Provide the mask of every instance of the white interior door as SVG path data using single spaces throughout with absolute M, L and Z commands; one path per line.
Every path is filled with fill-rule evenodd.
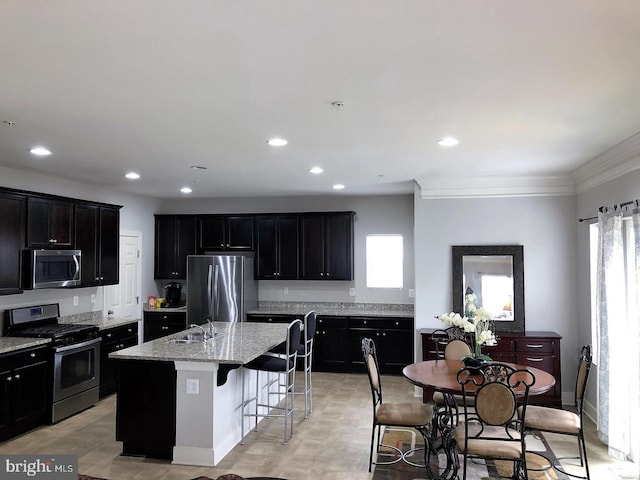
M 138 232 L 129 233 L 122 232 L 120 236 L 119 267 L 119 284 L 105 287 L 105 316 L 110 309 L 116 317 L 137 318 L 141 318 L 142 313 L 140 297 L 141 285 L 140 244 L 140 238 L 141 234 Z

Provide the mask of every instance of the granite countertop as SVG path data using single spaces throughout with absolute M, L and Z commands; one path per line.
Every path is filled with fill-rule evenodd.
M 185 312 L 186 314 L 186 304 L 185 306 L 175 307 L 164 307 L 150 308 L 148 307 L 148 303 L 144 303 L 143 306 L 143 311 L 146 312 Z
M 287 324 L 254 323 L 242 322 L 231 323 L 223 322 L 214 322 L 217 333 L 214 339 L 203 343 L 181 344 L 168 343 L 169 339 L 183 337 L 186 332 L 198 333 L 202 330 L 196 327 L 174 334 L 109 354 L 109 358 L 140 360 L 173 361 L 211 362 L 231 364 L 245 364 L 286 340 Z
M 98 317 L 94 318 L 77 320 L 65 319 L 60 319 L 60 323 L 67 324 L 78 324 L 99 326 L 99 330 L 105 330 L 128 324 L 137 323 L 138 319 L 131 317 Z
M 6 337 L 2 336 L 4 337 L 0 337 L 0 354 L 8 353 L 36 346 L 43 345 L 50 343 L 51 340 L 47 338 L 40 338 L 18 337 Z
M 278 315 L 298 315 L 303 316 L 308 312 L 312 310 L 319 315 L 342 316 L 390 317 L 400 318 L 405 317 L 414 319 L 414 312 L 413 305 L 401 304 L 387 304 L 353 303 L 321 302 L 314 303 L 278 302 L 261 302 L 257 308 L 248 310 L 247 314 Z

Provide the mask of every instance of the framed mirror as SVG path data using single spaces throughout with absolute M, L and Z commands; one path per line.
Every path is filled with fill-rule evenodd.
M 488 245 L 484 246 L 452 246 L 452 289 L 453 311 L 462 314 L 469 314 L 475 309 L 482 307 L 490 313 L 495 325 L 496 332 L 512 332 L 523 333 L 525 328 L 524 293 L 523 249 L 521 245 Z

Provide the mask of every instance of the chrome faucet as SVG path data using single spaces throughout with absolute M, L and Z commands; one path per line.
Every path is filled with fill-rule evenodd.
M 202 330 L 203 334 L 203 337 L 205 341 L 209 338 L 213 338 L 211 336 L 204 327 L 201 326 L 203 325 L 194 324 L 190 324 L 189 327 L 190 328 L 196 327 Z
M 215 330 L 214 325 L 210 317 L 206 317 L 206 321 L 208 322 L 209 328 L 210 334 L 209 332 L 210 338 L 214 338 L 215 334 Z

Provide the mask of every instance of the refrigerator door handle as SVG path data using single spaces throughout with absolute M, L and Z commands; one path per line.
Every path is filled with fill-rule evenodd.
M 213 265 L 209 263 L 208 267 L 207 280 L 207 295 L 208 309 L 209 319 L 213 321 L 213 288 L 212 281 Z
M 213 310 L 212 313 L 212 320 L 218 317 L 219 311 L 219 299 L 220 301 L 218 288 L 219 284 L 218 280 L 219 272 L 219 265 L 215 265 L 214 276 L 214 282 L 213 293 L 215 304 L 215 317 L 213 317 Z

